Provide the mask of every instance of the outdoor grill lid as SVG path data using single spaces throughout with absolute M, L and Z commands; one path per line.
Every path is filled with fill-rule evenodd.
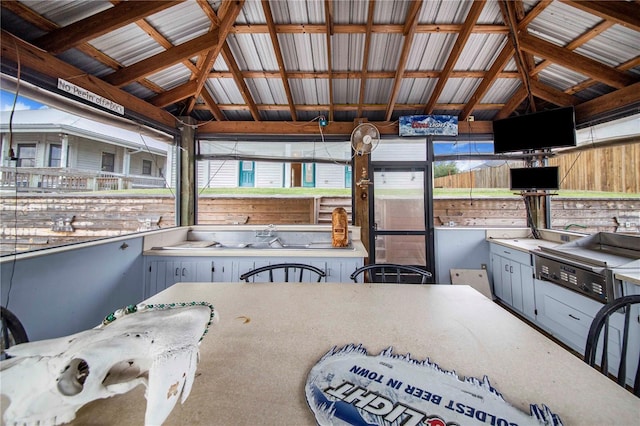
M 553 247 L 540 247 L 541 251 L 553 254 L 559 257 L 578 261 L 607 268 L 613 268 L 624 265 L 635 260 L 640 259 L 640 237 L 626 234 L 621 234 L 605 232 L 601 232 L 581 238 L 577 240 Z

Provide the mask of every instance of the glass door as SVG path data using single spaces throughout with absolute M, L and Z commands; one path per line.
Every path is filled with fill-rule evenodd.
M 431 169 L 424 162 L 418 165 L 414 164 L 388 163 L 372 162 L 373 177 L 370 192 L 370 254 L 373 254 L 371 262 L 413 265 L 426 269 L 435 275 L 434 238 L 431 199 L 427 188 L 431 188 Z M 407 277 L 407 282 L 414 282 L 413 278 L 418 277 Z

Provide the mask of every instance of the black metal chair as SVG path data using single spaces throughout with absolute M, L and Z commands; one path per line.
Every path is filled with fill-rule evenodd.
M 631 353 L 629 345 L 629 336 L 631 323 L 637 321 L 639 316 L 637 312 L 631 317 L 633 307 L 640 304 L 640 295 L 622 296 L 606 304 L 598 312 L 592 322 L 588 333 L 585 351 L 585 362 L 597 369 L 599 364 L 599 370 L 605 375 L 609 375 L 609 344 L 614 342 L 618 339 L 610 339 L 610 333 L 620 333 L 620 360 L 617 370 L 617 383 L 625 388 L 626 375 L 628 364 L 632 362 L 638 361 L 634 384 L 632 390 L 635 395 L 640 397 L 640 353 Z M 621 309 L 623 309 L 624 322 L 621 329 L 617 327 L 621 324 L 616 324 L 615 331 L 610 323 L 612 315 Z M 599 345 L 600 334 L 604 331 L 602 340 Z M 601 351 L 597 350 L 600 346 Z
M 254 277 L 258 274 L 265 272 L 269 272 L 269 282 L 274 282 L 274 271 L 283 271 L 284 275 L 283 280 L 279 274 L 277 281 L 292 282 L 306 282 L 303 280 L 306 270 L 310 282 L 316 273 L 317 277 L 316 282 L 320 282 L 326 276 L 326 272 L 321 269 L 311 265 L 296 263 L 281 263 L 261 267 L 253 269 L 241 275 L 240 279 L 250 283 L 250 278 Z M 253 281 L 257 283 L 261 281 Z
M 427 284 L 432 276 L 431 272 L 416 266 L 386 263 L 376 263 L 363 266 L 355 270 L 349 277 L 356 283 L 359 281 L 357 279 L 360 274 L 365 274 L 365 278 L 368 277 L 368 282 L 385 283 L 414 283 Z
M 1 350 L 0 359 L 6 359 L 7 357 L 5 350 L 12 346 L 22 343 L 28 342 L 28 336 L 22 324 L 16 315 L 14 314 L 8 309 L 4 307 L 0 307 L 1 344 Z

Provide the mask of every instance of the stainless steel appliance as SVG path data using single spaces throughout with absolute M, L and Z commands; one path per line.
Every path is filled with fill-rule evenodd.
M 640 237 L 630 235 L 601 232 L 593 235 L 581 238 L 575 241 L 553 247 L 540 247 L 539 251 L 534 252 L 536 278 L 560 285 L 604 303 L 622 295 L 619 287 L 615 285 L 614 278 L 615 268 L 623 268 L 627 264 L 640 258 Z

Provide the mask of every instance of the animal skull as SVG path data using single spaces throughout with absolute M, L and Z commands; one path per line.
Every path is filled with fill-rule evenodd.
M 182 404 L 189 395 L 194 378 L 198 360 L 198 343 L 212 320 L 219 319 L 211 306 L 196 305 L 162 310 L 150 310 L 120 317 L 112 323 L 65 337 L 20 344 L 8 349 L 7 353 L 14 357 L 0 362 L 1 393 L 11 398 L 3 417 L 6 425 L 57 425 L 74 420 L 77 410 L 91 401 L 125 393 L 141 384 L 146 386 L 147 405 L 145 415 L 145 424 L 161 424 L 168 417 L 180 395 Z

